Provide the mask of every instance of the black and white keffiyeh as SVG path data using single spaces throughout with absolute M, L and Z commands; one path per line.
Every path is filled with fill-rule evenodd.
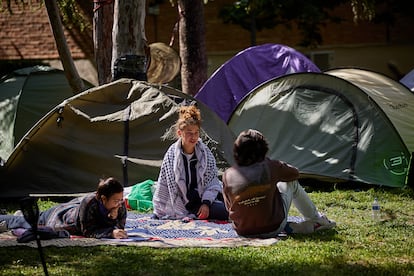
M 164 157 L 153 198 L 154 213 L 160 218 L 171 219 L 179 219 L 190 215 L 185 207 L 188 202 L 186 196 L 187 190 L 184 163 L 181 157 L 182 150 L 181 145 L 181 139 L 178 139 L 175 143 L 170 146 Z M 197 187 L 201 200 L 206 200 L 213 202 L 216 198 L 218 193 L 222 191 L 222 184 L 217 175 L 216 161 L 210 149 L 199 139 L 195 148 L 195 152 L 198 159 L 196 170 L 197 170 Z

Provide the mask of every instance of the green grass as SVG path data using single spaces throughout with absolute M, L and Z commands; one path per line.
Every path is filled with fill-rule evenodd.
M 321 211 L 327 214 L 329 218 L 337 220 L 337 229 L 308 235 L 299 235 L 291 236 L 271 246 L 265 247 L 209 248 L 155 248 L 130 246 L 68 247 L 63 248 L 49 247 L 43 248 L 50 275 L 336 275 L 414 275 L 414 192 L 410 189 L 389 189 L 371 188 L 367 190 L 356 191 L 351 189 L 323 191 L 315 189 L 311 191 L 308 186 L 309 195 Z M 15 248 L 0 248 L 0 275 L 44 275 L 37 249 L 23 246 Z M 382 218 L 380 222 L 373 222 L 370 216 L 370 206 L 375 196 L 381 202 Z M 0 207 L 12 212 L 16 208 L 13 204 L 0 205 Z M 43 209 L 55 203 L 48 201 L 41 201 L 39 204 Z M 290 215 L 297 215 L 295 208 Z

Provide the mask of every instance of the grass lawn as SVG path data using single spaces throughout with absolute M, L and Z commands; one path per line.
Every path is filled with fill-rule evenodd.
M 329 218 L 338 222 L 336 229 L 309 235 L 293 235 L 272 246 L 262 247 L 214 248 L 170 248 L 166 249 L 130 246 L 70 247 L 61 248 L 51 247 L 43 248 L 49 275 L 336 275 L 414 275 L 414 193 L 412 189 L 396 189 L 370 188 L 365 190 L 341 189 L 324 190 L 307 187 L 310 196 L 321 211 L 327 214 Z M 0 275 L 44 275 L 37 248 L 20 247 L 16 248 L 0 248 Z M 380 201 L 382 214 L 381 221 L 376 222 L 371 219 L 371 205 L 376 196 Z M 10 212 L 14 211 L 13 204 L 0 204 L 0 208 L 5 208 Z M 39 204 L 41 209 L 55 203 L 42 200 Z M 290 215 L 298 215 L 294 207 Z

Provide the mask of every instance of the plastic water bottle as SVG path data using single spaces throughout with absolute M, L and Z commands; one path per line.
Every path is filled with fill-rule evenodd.
M 372 204 L 372 219 L 375 221 L 379 221 L 380 219 L 380 205 L 377 198 L 375 198 Z

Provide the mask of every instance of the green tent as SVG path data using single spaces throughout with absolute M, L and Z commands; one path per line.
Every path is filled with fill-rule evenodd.
M 93 88 L 65 100 L 34 125 L 17 146 L 8 159 L 4 167 L 4 178 L 1 182 L 2 193 L 0 197 L 18 197 L 30 194 L 55 195 L 71 195 L 95 190 L 100 177 L 113 176 L 122 181 L 126 187 L 149 179 L 156 180 L 163 157 L 167 149 L 175 140 L 175 132 L 171 127 L 178 117 L 177 110 L 181 104 L 197 103 L 201 111 L 203 121 L 200 135 L 216 157 L 218 168 L 222 171 L 232 163 L 232 145 L 235 137 L 225 123 L 210 109 L 190 96 L 168 86 L 151 84 L 129 79 L 122 79 L 105 85 Z
M 30 128 L 53 108 L 65 99 L 74 95 L 70 86 L 62 70 L 60 70 L 45 66 L 36 66 L 20 69 L 15 71 L 10 74 L 3 76 L 0 81 L 0 158 L 5 162 L 17 144 Z M 85 81 L 85 85 L 90 87 L 93 86 Z
M 337 69 L 326 73 L 297 73 L 273 79 L 257 87 L 246 96 L 233 113 L 228 125 L 235 134 L 247 128 L 255 128 L 262 132 L 269 139 L 270 157 L 283 160 L 299 168 L 302 177 L 311 178 L 334 182 L 339 181 L 349 181 L 394 187 L 404 187 L 407 178 L 411 154 L 414 150 L 414 95 L 403 85 L 380 74 L 359 69 L 345 71 Z

